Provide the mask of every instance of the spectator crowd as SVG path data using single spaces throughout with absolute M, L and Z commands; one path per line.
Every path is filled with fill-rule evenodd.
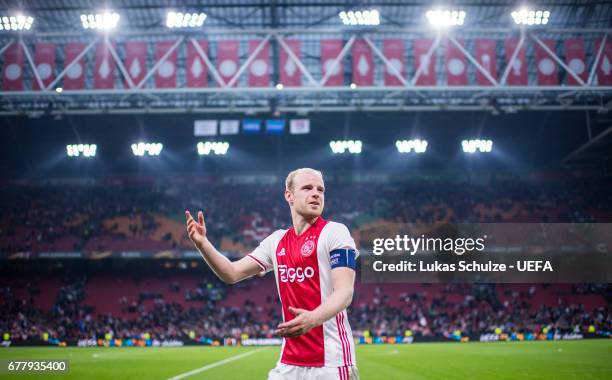
M 7 254 L 17 252 L 91 249 L 89 241 L 101 236 L 123 241 L 155 240 L 168 220 L 183 223 L 183 210 L 204 210 L 212 239 L 218 241 L 225 239 L 244 249 L 251 249 L 270 231 L 290 225 L 289 213 L 283 198 L 284 184 L 258 183 L 240 184 L 211 180 L 187 187 L 183 181 L 167 179 L 143 183 L 129 181 L 49 184 L 34 183 L 22 184 L 6 183 L 0 186 L 0 253 Z M 34 278 L 18 291 L 7 279 L 0 290 L 2 310 L 0 330 L 15 341 L 49 337 L 59 340 L 94 339 L 108 337 L 124 339 L 148 336 L 156 339 L 270 337 L 282 317 L 273 287 L 264 303 L 247 300 L 232 301 L 227 286 L 218 282 L 211 273 L 202 274 L 202 283 L 193 289 L 176 282 L 168 282 L 167 292 L 157 293 L 143 289 L 136 300 L 115 294 L 122 313 L 100 312 L 87 292 L 87 284 L 92 278 L 85 273 L 65 277 L 50 310 L 38 307 L 31 301 L 42 291 Z M 610 180 L 581 178 L 543 181 L 505 179 L 476 184 L 438 180 L 367 182 L 346 182 L 331 179 L 327 184 L 325 218 L 346 223 L 352 230 L 372 221 L 428 223 L 444 220 L 458 222 L 612 222 L 612 196 Z M 555 296 L 555 302 L 541 303 L 536 296 L 543 291 L 553 297 L 545 285 L 534 285 L 527 291 L 515 291 L 492 284 L 433 287 L 427 291 L 398 286 L 392 291 L 358 284 L 349 317 L 356 335 L 394 336 L 407 334 L 425 337 L 449 335 L 458 330 L 467 335 L 491 332 L 540 332 L 544 329 L 579 332 L 610 331 L 612 324 L 612 288 L 607 285 L 573 285 Z M 165 232 L 160 240 L 176 249 L 192 249 L 183 233 Z M 568 301 L 567 294 L 587 298 L 594 295 L 604 300 L 603 305 Z M 107 221 L 124 217 L 140 221 L 122 230 Z M 170 293 L 180 293 L 185 302 L 172 302 L 166 296 Z

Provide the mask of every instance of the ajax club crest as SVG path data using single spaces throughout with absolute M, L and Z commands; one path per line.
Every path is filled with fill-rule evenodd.
M 314 251 L 315 247 L 315 244 L 313 240 L 307 240 L 302 246 L 300 252 L 302 256 L 307 257 L 311 255 Z

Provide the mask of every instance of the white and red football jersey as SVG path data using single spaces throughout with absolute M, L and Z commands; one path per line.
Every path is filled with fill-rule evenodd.
M 340 223 L 325 220 L 320 217 L 298 237 L 293 227 L 287 230 L 277 230 L 261 242 L 259 246 L 249 255 L 265 272 L 274 270 L 284 321 L 288 321 L 296 317 L 288 311 L 290 307 L 314 310 L 332 294 L 331 267 L 338 267 L 338 256 L 332 257 L 331 252 L 350 247 L 351 253 L 356 252 L 355 243 L 346 226 Z M 348 322 L 346 309 L 302 336 L 284 339 L 280 360 L 283 364 L 312 367 L 342 367 L 355 365 L 355 353 L 353 336 Z M 353 268 L 356 257 L 352 257 Z

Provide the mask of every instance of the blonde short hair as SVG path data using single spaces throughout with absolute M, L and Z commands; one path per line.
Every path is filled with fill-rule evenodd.
M 287 177 L 285 182 L 286 186 L 286 190 L 292 190 L 294 185 L 294 180 L 295 176 L 301 172 L 310 172 L 314 173 L 318 175 L 323 179 L 323 175 L 321 171 L 310 168 L 300 168 L 290 172 Z

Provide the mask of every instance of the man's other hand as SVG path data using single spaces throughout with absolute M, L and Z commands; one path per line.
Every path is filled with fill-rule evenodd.
M 197 223 L 188 210 L 185 211 L 186 221 L 186 225 L 188 234 L 190 239 L 199 250 L 203 245 L 206 240 L 206 227 L 202 210 L 198 212 L 198 219 Z
M 315 313 L 304 309 L 296 308 L 290 306 L 289 311 L 296 316 L 296 317 L 289 321 L 279 324 L 276 333 L 281 336 L 289 338 L 292 337 L 296 337 L 304 334 L 320 324 L 316 321 Z

